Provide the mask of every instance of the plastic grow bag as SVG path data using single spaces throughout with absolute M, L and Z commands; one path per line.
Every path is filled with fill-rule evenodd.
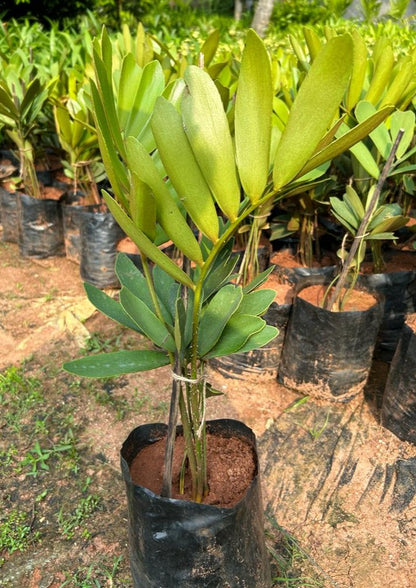
M 124 237 L 124 233 L 115 220 L 110 212 L 84 211 L 79 212 L 81 224 L 81 243 L 80 272 L 81 278 L 99 288 L 114 287 L 119 287 L 119 282 L 114 270 L 118 242 Z
M 233 508 L 223 508 L 175 499 L 162 498 L 146 488 L 133 484 L 128 467 L 141 449 L 165 436 L 167 427 L 158 423 L 137 427 L 128 437 L 121 448 L 121 467 L 127 492 L 129 527 L 130 562 L 134 588 L 227 588 L 265 588 L 270 586 L 270 569 L 264 540 L 263 513 L 259 476 L 255 476 L 244 497 Z M 207 423 L 207 431 L 230 437 L 237 436 L 246 440 L 256 449 L 254 433 L 240 422 L 231 420 L 218 420 Z
M 391 361 L 395 352 L 407 314 L 415 312 L 416 308 L 416 302 L 413 297 L 412 288 L 416 281 L 416 254 L 415 257 L 415 270 L 398 271 L 394 272 L 362 275 L 359 279 L 359 284 L 383 295 L 385 300 L 384 311 L 381 325 L 374 352 L 374 358 L 387 362 Z
M 68 259 L 77 263 L 80 263 L 81 257 L 81 228 L 83 216 L 83 212 L 91 212 L 95 210 L 94 205 L 87 206 L 83 205 L 64 203 L 62 207 L 63 217 L 63 222 L 64 238 L 66 255 Z
M 401 439 L 416 444 L 416 335 L 414 329 L 405 323 L 399 342 L 391 364 L 390 369 L 386 383 L 381 413 L 381 424 Z
M 17 200 L 19 240 L 19 246 L 20 252 L 23 257 L 27 257 L 44 258 L 54 256 L 61 256 L 65 254 L 61 205 L 58 200 L 50 199 L 38 199 L 22 193 L 18 193 Z
M 1 218 L 3 230 L 2 240 L 6 242 L 17 243 L 19 234 L 18 230 L 17 213 L 17 198 L 15 193 L 11 193 L 0 186 L 0 204 L 2 213 Z
M 327 400 L 347 401 L 362 391 L 367 381 L 371 366 L 374 348 L 383 313 L 383 301 L 378 294 L 379 301 L 368 310 L 335 312 L 324 309 L 296 296 L 293 304 L 280 363 L 278 378 L 281 383 L 302 393 Z M 302 286 L 312 285 L 310 281 Z

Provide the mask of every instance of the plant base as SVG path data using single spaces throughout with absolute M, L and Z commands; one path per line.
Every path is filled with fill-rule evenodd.
M 133 483 L 130 472 L 130 466 L 137 454 L 148 445 L 163 439 L 166 433 L 166 424 L 140 426 L 132 432 L 123 445 L 121 452 L 121 467 L 126 486 L 129 515 L 130 561 L 134 588 L 187 588 L 194 587 L 215 588 L 228 586 L 235 588 L 250 586 L 258 588 L 270 587 L 270 570 L 264 539 L 262 503 L 259 478 L 256 474 L 244 496 L 237 504 L 229 508 L 197 503 L 183 500 L 162 498 L 148 489 Z M 207 423 L 207 432 L 221 436 L 242 438 L 250 442 L 255 450 L 255 437 L 251 430 L 238 421 L 219 420 Z

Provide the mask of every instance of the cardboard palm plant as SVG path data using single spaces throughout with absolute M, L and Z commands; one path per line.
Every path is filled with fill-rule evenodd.
M 207 492 L 205 418 L 207 397 L 213 392 L 206 380 L 205 366 L 209 358 L 262 347 L 276 335 L 276 329 L 267 325 L 261 317 L 273 299 L 274 291 L 255 289 L 268 277 L 266 272 L 244 287 L 233 284 L 232 278 L 235 262 L 231 255 L 232 239 L 242 223 L 262 205 L 291 191 L 303 174 L 331 158 L 362 137 L 382 119 L 380 112 L 340 141 L 333 141 L 332 123 L 348 84 L 352 65 L 352 42 L 348 35 L 336 37 L 329 41 L 315 60 L 298 94 L 272 160 L 270 155 L 273 91 L 270 61 L 263 43 L 252 30 L 247 34 L 235 104 L 235 135 L 233 140 L 221 97 L 214 82 L 204 69 L 191 65 L 186 70 L 183 79 L 156 100 L 150 125 L 156 148 L 149 154 L 149 147 L 135 137 L 120 134 L 117 117 L 141 117 L 129 100 L 131 85 L 124 71 L 126 109 L 116 112 L 111 84 L 111 50 L 105 33 L 95 44 L 94 59 L 96 77 L 92 85 L 94 112 L 101 152 L 113 193 L 104 193 L 105 201 L 120 225 L 137 245 L 141 253 L 143 272 L 138 271 L 122 254 L 117 260 L 116 269 L 122 286 L 118 302 L 86 283 L 87 295 L 96 307 L 110 317 L 149 338 L 158 349 L 120 351 L 78 359 L 65 365 L 66 369 L 81 376 L 103 377 L 151 369 L 170 364 L 173 375 L 163 495 L 170 496 L 170 465 L 177 420 L 180 413 L 186 445 L 186 459 L 192 477 L 194 501 L 201 501 Z M 184 257 L 180 268 L 156 246 L 169 238 Z

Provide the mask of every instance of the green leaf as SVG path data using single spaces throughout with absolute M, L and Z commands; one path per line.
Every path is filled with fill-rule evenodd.
M 340 132 L 335 141 L 317 153 L 311 158 L 298 175 L 302 175 L 329 160 L 333 159 L 363 139 L 386 118 L 395 109 L 392 107 L 385 107 L 365 121 L 359 124 L 343 134 Z
M 390 82 L 394 63 L 394 54 L 390 45 L 386 45 L 383 51 L 383 55 L 377 60 L 372 78 L 365 99 L 375 105 L 377 104 L 385 90 L 388 86 Z
M 151 157 L 141 143 L 133 137 L 127 137 L 126 144 L 128 165 L 132 172 L 136 173 L 140 180 L 147 184 L 151 189 L 156 202 L 157 216 L 159 223 L 170 238 L 180 250 L 190 259 L 198 264 L 202 264 L 202 254 L 198 243 L 191 229 L 188 225 Z
M 274 188 L 278 190 L 296 177 L 314 153 L 320 141 L 332 123 L 347 86 L 352 66 L 352 41 L 350 35 L 343 35 L 332 39 L 324 46 L 312 65 L 305 79 L 301 85 L 292 107 L 287 124 L 277 148 L 273 173 Z
M 152 241 L 155 241 L 156 231 L 156 205 L 155 200 L 148 185 L 141 181 L 135 172 L 132 172 L 131 177 L 129 200 L 129 204 L 130 214 L 132 219 L 140 230 Z
M 397 105 L 403 97 L 409 84 L 415 76 L 415 67 L 411 56 L 407 56 L 400 61 L 400 65 L 396 66 L 398 71 L 393 80 L 390 81 L 389 87 L 380 104 L 380 107 L 387 105 Z
M 354 215 L 358 223 L 360 223 L 365 214 L 364 207 L 361 200 L 359 196 L 352 186 L 348 185 L 346 187 L 346 192 L 343 197 L 345 202 L 349 205 L 351 211 Z
M 206 356 L 207 360 L 209 358 L 227 355 L 236 352 L 244 346 L 250 337 L 265 328 L 266 324 L 264 320 L 256 316 L 247 315 L 237 313 L 230 318 L 217 343 L 209 352 Z
M 169 358 L 165 352 L 150 350 L 124 350 L 122 351 L 93 355 L 65 363 L 63 367 L 66 371 L 82 377 L 91 377 L 100 378 L 115 377 L 124 374 L 152 370 L 169 364 Z
M 415 113 L 409 109 L 408 111 L 398 111 L 394 112 L 390 119 L 390 128 L 393 144 L 398 134 L 400 129 L 404 129 L 404 133 L 398 147 L 395 158 L 400 159 L 405 156 L 406 152 L 410 145 L 411 145 L 415 130 Z
M 356 158 L 365 171 L 373 177 L 373 178 L 378 179 L 380 172 L 379 168 L 371 153 L 364 143 L 360 142 L 351 147 L 350 150 L 351 152 Z
M 115 98 L 112 86 L 108 76 L 109 75 L 108 70 L 101 59 L 98 54 L 94 52 L 93 57 L 94 57 L 93 61 L 95 70 L 97 88 L 102 108 L 102 112 L 106 120 L 108 128 L 114 143 L 118 151 L 124 159 L 125 157 L 125 152 L 124 145 L 116 110 Z M 94 99 L 94 106 L 96 106 L 96 102 Z M 110 75 L 112 70 L 109 69 Z
M 217 212 L 212 195 L 194 155 L 183 126 L 182 119 L 175 107 L 163 98 L 159 98 L 155 106 L 152 121 L 152 127 L 161 159 L 168 175 L 183 205 L 198 229 L 214 243 L 217 241 L 219 229 Z
M 385 161 L 387 159 L 392 147 L 392 140 L 389 132 L 385 124 L 381 124 L 369 134 L 370 136 L 380 154 Z M 362 101 L 356 106 L 355 113 L 356 117 L 359 122 L 363 122 L 378 111 L 370 102 Z M 379 177 L 372 174 L 376 179 Z
M 237 177 L 233 145 L 227 119 L 218 90 L 209 75 L 201 69 L 191 65 L 185 70 L 185 80 L 188 86 L 188 94 L 182 99 L 182 115 L 186 132 L 196 159 L 219 207 L 232 222 L 236 219 L 240 203 L 240 190 Z
M 155 312 L 153 301 L 145 278 L 142 272 L 138 269 L 130 258 L 126 254 L 121 252 L 117 256 L 115 266 L 115 271 L 120 283 L 134 295 L 142 300 L 148 308 Z
M 126 207 L 128 206 L 126 195 L 129 185 L 126 171 L 119 157 L 107 120 L 104 107 L 96 85 L 91 81 L 90 85 L 93 104 L 93 113 L 99 146 L 105 169 L 115 195 L 118 200 Z
M 265 313 L 273 301 L 276 295 L 275 291 L 271 289 L 262 289 L 260 290 L 256 290 L 244 295 L 241 303 L 238 309 L 238 314 L 242 314 L 258 316 Z
M 209 35 L 201 48 L 200 53 L 202 53 L 204 57 L 204 65 L 207 69 L 213 59 L 218 48 L 220 37 L 219 31 L 220 30 L 216 29 Z
M 124 231 L 133 241 L 144 255 L 162 268 L 170 275 L 181 283 L 193 289 L 194 285 L 190 277 L 177 266 L 170 258 L 160 251 L 133 222 L 124 211 L 121 207 L 107 192 L 103 191 L 104 200 L 117 222 Z
M 245 48 L 243 53 L 235 103 L 235 141 L 237 165 L 241 182 L 245 192 L 253 203 L 257 201 L 262 194 L 267 182 L 269 170 L 269 159 L 271 135 L 271 119 L 273 103 L 273 90 L 270 61 L 268 54 L 263 42 L 254 31 L 250 30 L 247 35 Z
M 241 302 L 243 295 L 241 287 L 236 287 L 230 284 L 225 286 L 214 295 L 203 311 L 200 321 L 199 329 L 198 350 L 200 355 L 204 356 L 212 349 L 219 339 L 227 323 L 238 307 Z
M 153 281 L 157 296 L 162 306 L 170 313 L 172 320 L 175 315 L 175 306 L 176 300 L 179 294 L 180 285 L 168 274 L 161 268 L 156 265 L 153 269 Z
M 320 39 L 315 30 L 309 27 L 304 27 L 303 30 L 304 37 L 307 44 L 310 56 L 312 62 L 318 55 L 322 45 Z
M 366 75 L 367 65 L 367 46 L 357 30 L 353 30 L 351 34 L 353 41 L 353 65 L 351 78 L 346 97 L 346 102 L 347 110 L 351 111 L 360 99 L 362 94 Z
M 278 335 L 279 331 L 275 326 L 266 325 L 260 332 L 256 333 L 249 338 L 246 342 L 243 347 L 238 350 L 239 353 L 247 352 L 263 347 L 271 341 Z
M 359 225 L 355 216 L 345 202 L 336 197 L 330 197 L 330 202 L 334 216 L 340 221 L 342 225 L 348 229 L 354 236 Z
M 110 318 L 121 324 L 142 334 L 143 332 L 133 320 L 129 316 L 118 302 L 109 296 L 103 291 L 88 283 L 84 283 L 84 287 L 89 301 L 101 312 Z
M 250 291 L 251 292 L 267 281 L 267 279 L 274 269 L 274 266 L 271 266 L 256 276 L 250 283 L 243 287 L 243 293 L 247 295 Z
M 145 135 L 146 129 L 150 122 L 156 100 L 162 93 L 165 87 L 164 76 L 160 63 L 157 61 L 152 61 L 145 66 L 135 98 L 133 107 L 130 111 L 128 122 L 125 129 L 125 137 L 133 136 L 139 139 L 145 146 L 148 152 L 151 150 L 151 144 L 147 144 L 143 139 Z M 150 143 L 153 143 L 152 138 L 150 138 Z
M 122 63 L 120 77 L 118 85 L 117 110 L 120 128 L 124 130 L 128 128 L 127 123 L 134 104 L 134 100 L 139 87 L 143 71 L 136 62 L 132 53 L 127 53 L 124 58 Z
M 126 312 L 139 327 L 147 337 L 157 345 L 171 352 L 175 352 L 175 341 L 165 326 L 146 304 L 127 289 L 123 287 L 120 292 L 120 303 Z

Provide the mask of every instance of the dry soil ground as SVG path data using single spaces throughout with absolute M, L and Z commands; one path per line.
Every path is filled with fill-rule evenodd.
M 101 381 L 80 380 L 62 371 L 62 362 L 85 353 L 148 344 L 95 313 L 84 296 L 77 266 L 63 257 L 44 260 L 21 259 L 16 245 L 0 243 L 0 546 L 0 586 L 18 588 L 55 588 L 59 586 L 130 586 L 126 541 L 126 507 L 119 467 L 119 446 L 132 428 L 144 422 L 165 420 L 169 391 L 169 368 L 157 372 Z M 343 588 L 416 588 L 416 448 L 400 441 L 378 424 L 378 403 L 388 366 L 376 364 L 365 394 L 347 405 L 331 405 L 310 400 L 297 405 L 298 395 L 280 386 L 273 375 L 253 378 L 249 381 L 227 379 L 212 371 L 210 381 L 225 393 L 220 398 L 210 399 L 210 417 L 233 417 L 245 421 L 257 433 L 261 460 L 270 557 L 274 566 L 275 586 L 323 586 Z

